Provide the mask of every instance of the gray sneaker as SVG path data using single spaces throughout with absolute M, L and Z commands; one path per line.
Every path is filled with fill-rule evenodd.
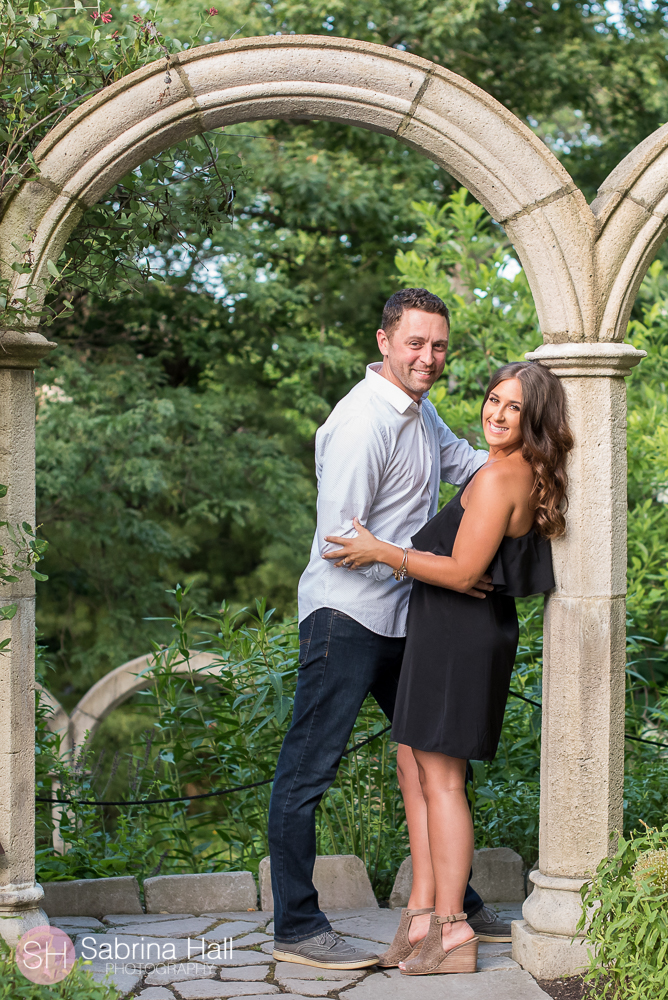
M 481 909 L 468 919 L 468 923 L 478 936 L 481 942 L 502 943 L 512 943 L 511 928 L 510 923 L 501 920 L 496 912 L 484 905 Z
M 338 934 L 330 930 L 296 943 L 285 943 L 275 942 L 272 957 L 279 961 L 291 962 L 319 968 L 339 970 L 364 968 L 374 965 L 378 962 L 378 955 L 368 951 L 358 949 L 349 944 Z

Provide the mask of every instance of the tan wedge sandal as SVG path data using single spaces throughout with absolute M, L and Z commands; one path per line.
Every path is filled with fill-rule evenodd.
M 404 969 L 401 970 L 403 975 L 424 975 L 446 973 L 476 973 L 479 938 L 476 936 L 447 951 L 442 947 L 442 924 L 467 920 L 467 913 L 462 913 L 445 916 L 431 915 L 429 931 L 423 942 L 419 955 L 406 961 Z
M 378 967 L 385 968 L 391 968 L 398 967 L 399 962 L 406 961 L 417 956 L 422 948 L 423 939 L 412 945 L 409 940 L 409 932 L 413 917 L 434 912 L 434 906 L 428 908 L 418 909 L 401 909 L 401 920 L 393 941 L 388 950 L 379 956 Z

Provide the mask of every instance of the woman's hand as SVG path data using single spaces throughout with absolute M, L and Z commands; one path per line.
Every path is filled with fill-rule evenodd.
M 325 536 L 325 541 L 340 545 L 339 549 L 324 554 L 323 558 L 329 560 L 335 560 L 335 565 L 351 569 L 360 568 L 382 560 L 382 550 L 386 547 L 384 543 L 378 541 L 372 533 L 360 524 L 359 519 L 353 518 L 353 525 L 358 533 L 357 537 L 351 538 L 345 538 L 334 536 Z

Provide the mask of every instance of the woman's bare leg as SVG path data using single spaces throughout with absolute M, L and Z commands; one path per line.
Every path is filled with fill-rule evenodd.
M 444 916 L 461 912 L 472 860 L 474 843 L 472 820 L 465 792 L 466 761 L 439 753 L 426 752 L 414 749 L 413 753 L 417 764 L 420 782 L 427 809 L 427 820 L 430 854 L 435 883 L 435 905 L 437 915 Z M 447 950 L 471 938 L 474 933 L 466 921 L 443 924 L 443 947 Z
M 423 794 L 417 765 L 412 748 L 399 743 L 397 751 L 397 762 L 398 778 L 404 801 L 409 835 L 410 848 L 413 865 L 413 884 L 408 906 L 411 910 L 435 906 L 435 883 L 429 845 L 427 818 L 427 807 Z M 414 917 L 409 928 L 409 942 L 414 944 L 426 936 L 430 919 L 429 914 Z

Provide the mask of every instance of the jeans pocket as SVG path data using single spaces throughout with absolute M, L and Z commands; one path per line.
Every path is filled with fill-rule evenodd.
M 299 658 L 299 665 L 303 666 L 307 657 L 314 630 L 316 612 L 312 612 L 304 622 L 300 625 Z

